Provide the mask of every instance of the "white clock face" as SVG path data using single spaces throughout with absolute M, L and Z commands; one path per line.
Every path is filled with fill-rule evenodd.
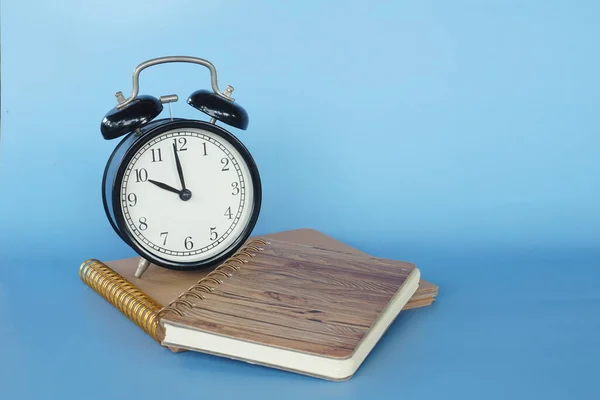
M 227 250 L 245 230 L 251 219 L 254 193 L 250 171 L 240 153 L 225 139 L 209 131 L 193 128 L 183 128 L 165 132 L 154 138 L 137 151 L 127 166 L 123 177 L 120 198 L 121 207 L 126 226 L 137 243 L 151 253 L 161 258 L 180 263 L 195 262 L 209 258 Z

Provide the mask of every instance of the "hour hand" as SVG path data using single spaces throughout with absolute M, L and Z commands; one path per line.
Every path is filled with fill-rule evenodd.
M 164 183 L 160 182 L 150 179 L 148 179 L 148 181 L 161 188 L 165 190 L 170 191 L 174 193 L 180 194 L 180 190 L 174 188 Z

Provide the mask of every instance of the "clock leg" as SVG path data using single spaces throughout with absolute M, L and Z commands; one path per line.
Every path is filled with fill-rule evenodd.
M 135 275 L 136 278 L 140 278 L 142 275 L 147 269 L 150 266 L 151 262 L 143 258 L 140 258 L 137 269 L 134 275 Z

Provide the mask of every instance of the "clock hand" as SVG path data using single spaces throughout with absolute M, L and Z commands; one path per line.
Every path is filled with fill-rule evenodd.
M 177 169 L 181 184 L 182 187 L 182 191 L 186 189 L 183 173 L 181 164 L 178 155 L 176 147 L 176 145 L 174 142 L 173 146 L 174 154 L 176 162 Z
M 170 191 L 179 194 L 182 192 L 168 185 L 161 182 L 155 181 L 151 179 L 148 179 L 148 181 L 159 187 L 168 191 Z

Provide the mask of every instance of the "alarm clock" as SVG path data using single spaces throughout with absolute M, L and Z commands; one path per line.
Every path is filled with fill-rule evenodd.
M 174 270 L 195 270 L 215 266 L 229 257 L 241 247 L 250 235 L 259 216 L 261 204 L 261 182 L 256 163 L 247 148 L 234 134 L 218 125 L 217 121 L 241 130 L 246 130 L 249 122 L 248 114 L 231 96 L 233 89 L 230 85 L 223 93 L 219 90 L 216 70 L 212 63 L 202 58 L 183 56 L 153 58 L 140 64 L 134 69 L 132 94 L 126 99 L 121 91 L 116 93 L 117 105 L 104 116 L 101 123 L 101 134 L 106 141 L 123 137 L 108 159 L 102 181 L 102 198 L 106 215 L 116 234 L 141 257 L 135 276 L 139 278 L 150 264 Z M 165 105 L 179 100 L 177 95 L 160 96 L 139 95 L 139 76 L 142 70 L 155 65 L 174 62 L 193 63 L 209 68 L 212 90 L 202 89 L 194 91 L 186 101 L 189 105 L 209 116 L 209 121 L 173 117 L 157 118 Z

